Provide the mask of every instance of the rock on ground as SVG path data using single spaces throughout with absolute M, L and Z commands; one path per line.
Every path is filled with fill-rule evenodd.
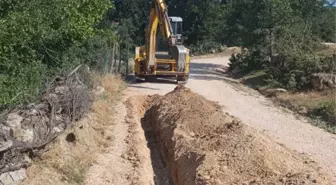
M 314 89 L 319 90 L 321 90 L 329 88 L 335 88 L 336 86 L 336 76 L 335 74 L 319 73 L 314 73 L 316 74 L 312 74 L 311 78 L 311 82 Z
M 0 184 L 3 185 L 13 185 L 20 184 L 21 180 L 22 182 L 26 176 L 26 170 L 22 168 L 22 169 L 15 171 L 1 174 L 0 177 Z

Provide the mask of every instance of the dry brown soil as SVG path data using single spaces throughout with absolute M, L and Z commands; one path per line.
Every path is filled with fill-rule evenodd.
M 333 181 L 336 185 L 336 136 L 327 132 L 322 129 L 312 126 L 305 117 L 298 116 L 291 111 L 280 107 L 276 105 L 256 91 L 244 86 L 238 82 L 227 77 L 223 73 L 228 64 L 230 56 L 219 56 L 221 57 L 192 59 L 190 73 L 191 73 L 189 81 L 186 85 L 186 87 L 208 99 L 218 103 L 224 111 L 229 113 L 239 119 L 245 124 L 264 134 L 272 140 L 289 149 L 293 150 L 306 156 L 317 163 L 323 170 L 329 172 L 334 180 Z M 133 95 L 149 95 L 158 94 L 163 95 L 173 90 L 177 85 L 167 81 L 160 81 L 156 83 L 147 82 L 143 83 L 131 84 L 127 91 Z
M 130 84 L 124 98 L 126 108 L 120 108 L 121 115 L 126 115 L 125 121 L 119 124 L 126 126 L 116 127 L 115 133 L 123 133 L 119 139 L 120 143 L 111 147 L 110 151 L 118 151 L 117 157 L 112 160 L 107 160 L 105 166 L 113 165 L 118 160 L 129 165 L 120 169 L 109 168 L 111 173 L 118 171 L 119 179 L 126 180 L 124 184 L 148 185 L 161 184 L 286 184 L 332 184 L 322 172 L 329 172 L 335 183 L 336 167 L 336 136 L 310 125 L 305 118 L 295 116 L 292 112 L 274 105 L 271 101 L 254 91 L 223 75 L 229 56 L 215 56 L 211 58 L 192 59 L 190 80 L 186 86 L 194 92 L 171 93 L 164 97 L 160 97 L 174 90 L 176 84 L 166 81 L 138 83 Z M 118 184 L 122 181 L 114 180 L 107 182 L 100 178 L 93 178 L 91 182 L 96 182 L 100 184 Z
M 208 100 L 184 87 L 178 87 L 173 91 L 164 96 L 157 95 L 148 97 L 144 96 L 131 97 L 127 102 L 128 106 L 133 114 L 133 123 L 137 122 L 144 128 L 147 141 L 156 140 L 153 146 L 149 146 L 154 171 L 153 175 L 158 177 L 154 184 L 194 185 L 199 184 L 275 184 L 332 184 L 329 178 L 318 170 L 317 165 L 307 158 L 276 143 L 227 113 L 223 113 L 221 107 L 216 103 Z M 143 151 L 134 152 L 142 146 L 137 143 L 131 147 L 139 168 L 146 167 L 142 162 L 141 158 L 136 153 L 142 155 Z M 161 154 L 168 171 L 158 168 L 156 162 L 162 162 L 162 158 L 157 157 Z M 136 176 L 141 179 L 142 174 L 137 172 Z M 146 113 L 144 107 L 148 107 Z M 155 154 L 158 150 L 160 154 Z

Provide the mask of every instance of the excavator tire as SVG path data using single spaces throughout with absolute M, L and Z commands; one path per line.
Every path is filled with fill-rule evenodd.
M 186 84 L 188 82 L 189 76 L 187 75 L 183 75 L 185 76 L 177 76 L 177 84 Z
M 135 79 L 136 83 L 140 83 L 144 81 L 139 78 L 137 78 Z
M 138 83 L 142 83 L 146 81 L 146 78 L 142 76 L 138 76 L 135 78 L 135 82 Z

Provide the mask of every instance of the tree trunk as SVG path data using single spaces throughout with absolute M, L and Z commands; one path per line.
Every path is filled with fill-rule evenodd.
M 269 28 L 269 42 L 270 44 L 269 49 L 269 53 L 270 61 L 272 64 L 273 52 L 274 52 L 273 49 L 273 40 L 274 40 L 273 36 L 273 32 L 272 28 Z
M 122 59 L 121 54 L 121 46 L 119 46 L 119 60 L 118 73 L 120 73 L 121 65 L 121 57 Z
M 113 73 L 113 70 L 115 58 L 116 44 L 114 43 L 112 51 L 111 63 L 110 66 L 111 64 L 110 69 L 110 73 Z

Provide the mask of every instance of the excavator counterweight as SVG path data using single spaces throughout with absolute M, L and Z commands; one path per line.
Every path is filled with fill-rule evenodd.
M 135 63 L 134 68 L 134 72 L 136 77 L 145 79 L 149 77 L 175 77 L 177 81 L 181 81 L 186 82 L 189 76 L 189 66 L 190 62 L 189 49 L 183 45 L 182 27 L 183 19 L 179 17 L 169 17 L 167 11 L 167 7 L 164 0 L 157 0 L 153 2 L 151 9 L 145 35 L 146 40 L 146 44 L 144 46 L 136 47 Z M 156 49 L 157 37 L 157 32 L 158 28 L 165 41 L 168 51 L 164 54 L 158 54 Z

